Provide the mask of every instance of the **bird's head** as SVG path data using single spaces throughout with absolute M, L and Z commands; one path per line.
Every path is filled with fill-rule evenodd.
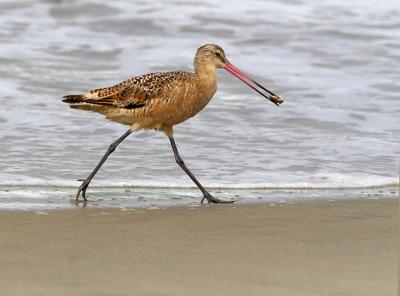
M 206 44 L 202 46 L 197 50 L 195 58 L 194 63 L 195 68 L 201 66 L 206 66 L 216 68 L 222 68 L 226 61 L 225 55 L 224 51 L 220 46 L 212 44 Z
M 222 68 L 226 70 L 238 78 L 243 82 L 260 94 L 278 106 L 283 102 L 283 98 L 275 94 L 264 87 L 248 76 L 232 65 L 227 59 L 225 55 L 224 51 L 220 46 L 213 44 L 206 44 L 198 48 L 195 56 L 194 63 L 195 72 L 198 72 L 202 70 L 215 72 L 215 68 Z

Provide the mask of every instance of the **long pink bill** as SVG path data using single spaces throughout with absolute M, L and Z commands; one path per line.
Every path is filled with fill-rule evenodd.
M 270 91 L 249 77 L 242 72 L 231 64 L 231 63 L 227 61 L 223 66 L 223 68 L 238 78 L 243 82 L 245 83 L 254 90 L 272 102 L 278 106 L 282 103 L 283 103 L 283 99 L 279 96 Z M 267 92 L 267 94 L 263 93 L 262 90 L 266 92 Z M 256 88 L 256 87 L 261 88 L 261 90 Z

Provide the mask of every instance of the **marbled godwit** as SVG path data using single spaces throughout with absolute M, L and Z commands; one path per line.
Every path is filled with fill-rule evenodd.
M 211 44 L 202 45 L 197 51 L 194 60 L 194 72 L 185 72 L 181 71 L 171 72 L 153 73 L 131 78 L 111 87 L 92 90 L 84 94 L 64 96 L 64 102 L 69 103 L 72 108 L 94 111 L 105 115 L 109 120 L 130 126 L 129 130 L 109 146 L 105 154 L 92 172 L 83 182 L 79 188 L 76 197 L 77 202 L 81 193 L 84 201 L 87 201 L 86 191 L 90 182 L 107 158 L 123 140 L 133 132 L 143 129 L 152 129 L 163 131 L 169 138 L 176 161 L 203 193 L 202 203 L 205 199 L 210 203 L 230 203 L 230 201 L 223 201 L 212 196 L 199 182 L 186 166 L 179 154 L 173 135 L 173 126 L 182 122 L 195 115 L 205 107 L 214 95 L 217 89 L 216 68 L 223 68 L 234 75 L 257 92 L 278 106 L 283 103 L 283 99 L 271 92 L 237 69 L 226 58 L 223 49 L 219 46 Z

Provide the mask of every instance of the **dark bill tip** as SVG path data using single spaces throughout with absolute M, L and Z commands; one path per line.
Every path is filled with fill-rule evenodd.
M 272 102 L 276 105 L 278 106 L 284 102 L 283 98 L 282 97 L 275 94 L 267 89 L 245 74 L 235 67 L 228 61 L 227 60 L 225 64 L 223 64 L 223 68 L 235 76 L 254 90 L 258 93 Z

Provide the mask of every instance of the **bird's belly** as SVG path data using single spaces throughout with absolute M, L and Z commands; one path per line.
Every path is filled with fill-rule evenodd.
M 171 108 L 165 109 L 162 115 L 163 119 L 161 124 L 168 125 L 174 125 L 179 124 L 194 116 L 202 110 L 209 102 L 212 98 L 213 94 L 195 99 L 187 99 L 180 103 L 174 104 Z
M 209 102 L 212 98 L 216 91 L 216 83 L 199 91 L 199 88 L 188 85 L 176 92 L 171 97 L 167 96 L 163 96 L 153 100 L 144 108 L 140 108 L 136 114 L 135 119 L 135 126 L 139 128 L 157 129 L 161 126 L 171 126 L 179 124 L 199 113 Z

